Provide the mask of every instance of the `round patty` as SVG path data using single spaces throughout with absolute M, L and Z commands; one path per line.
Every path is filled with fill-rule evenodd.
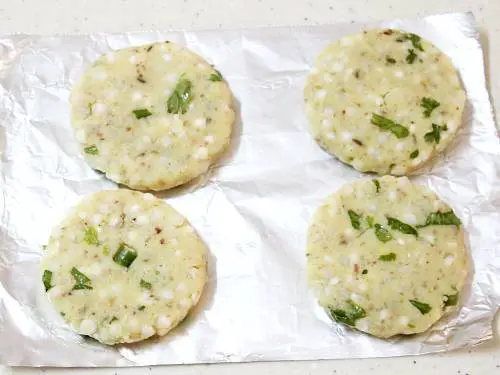
M 86 198 L 72 210 L 62 224 L 53 231 L 41 262 L 42 280 L 51 301 L 56 309 L 77 333 L 90 336 L 106 344 L 129 343 L 145 339 L 154 335 L 164 335 L 181 322 L 200 298 L 207 277 L 206 264 L 207 249 L 187 220 L 167 204 L 151 195 L 125 190 L 99 192 Z
M 72 124 L 87 161 L 94 168 L 103 172 L 112 180 L 135 189 L 147 189 L 158 190 L 167 189 L 187 182 L 205 172 L 212 163 L 218 158 L 229 143 L 234 118 L 230 91 L 221 74 L 195 53 L 171 42 L 164 42 L 114 51 L 99 58 L 83 75 L 79 82 L 74 86 L 71 94 Z
M 326 151 L 360 171 L 382 174 L 404 175 L 424 164 L 451 143 L 460 125 L 465 98 L 458 75 L 449 58 L 431 43 L 414 34 L 389 29 L 366 31 L 356 35 L 346 36 L 328 47 L 320 54 L 312 71 L 308 77 L 304 93 L 308 118 L 314 138 Z
M 447 309 L 458 305 L 459 296 L 467 274 L 466 250 L 461 222 L 452 209 L 424 186 L 413 184 L 405 177 L 399 178 L 386 176 L 376 180 L 363 179 L 347 184 L 326 200 L 316 213 L 309 229 L 307 245 L 308 269 L 310 284 L 317 294 L 320 304 L 327 309 L 333 319 L 378 337 L 385 338 L 400 334 L 413 334 L 425 331 L 443 315 Z

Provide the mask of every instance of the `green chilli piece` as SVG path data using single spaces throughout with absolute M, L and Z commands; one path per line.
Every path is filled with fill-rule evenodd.
M 130 246 L 124 243 L 121 243 L 118 248 L 118 249 L 113 256 L 113 261 L 119 265 L 124 267 L 128 269 L 137 257 L 138 255 L 137 251 Z
M 352 210 L 348 210 L 348 215 L 350 219 L 352 227 L 355 229 L 359 230 L 361 226 L 361 215 L 358 214 Z
M 152 284 L 151 283 L 146 281 L 142 279 L 140 281 L 140 287 L 147 289 L 151 289 L 152 288 Z
M 397 257 L 397 255 L 393 252 L 390 253 L 381 255 L 380 255 L 378 259 L 385 262 L 395 261 Z
M 140 311 L 141 311 L 145 310 L 146 306 L 145 305 L 141 305 L 138 309 Z
M 81 272 L 75 267 L 73 267 L 70 272 L 73 277 L 74 278 L 76 283 L 73 287 L 73 290 L 94 289 L 91 285 L 91 279 Z
M 396 230 L 405 234 L 413 235 L 417 237 L 418 237 L 418 232 L 415 228 L 410 225 L 391 217 L 388 217 L 388 225 L 389 225 L 391 229 Z
M 87 226 L 84 230 L 84 236 L 83 240 L 89 245 L 99 245 L 98 234 L 96 229 L 92 227 Z
M 369 228 L 373 228 L 375 223 L 375 220 L 373 216 L 367 216 L 366 219 L 367 225 L 368 223 Z
M 405 127 L 399 124 L 398 124 L 391 120 L 378 114 L 372 113 L 371 123 L 378 127 L 382 130 L 386 130 L 391 132 L 399 139 L 407 137 L 409 134 L 409 130 Z
M 52 272 L 48 270 L 44 270 L 43 274 L 42 279 L 45 289 L 46 292 L 50 290 L 53 287 L 52 282 L 52 278 L 53 274 Z
M 98 155 L 99 153 L 99 151 L 95 144 L 84 148 L 84 152 L 87 154 L 92 155 Z
M 448 129 L 447 125 L 440 126 L 436 124 L 432 123 L 432 131 L 428 132 L 429 133 L 424 134 L 424 140 L 429 143 L 435 142 L 437 144 L 441 143 L 440 142 L 441 136 L 441 131 L 447 131 Z
M 418 157 L 419 153 L 419 152 L 418 148 L 417 150 L 415 150 L 411 153 L 410 154 L 410 159 L 414 159 Z
M 375 234 L 379 241 L 383 242 L 384 243 L 391 241 L 393 238 L 390 232 L 380 224 L 375 224 L 374 226 Z
M 456 306 L 458 303 L 459 298 L 459 294 L 458 292 L 452 295 L 445 295 L 444 304 L 445 307 Z
M 422 315 L 424 315 L 428 313 L 432 310 L 432 308 L 429 304 L 417 301 L 418 300 L 409 300 L 409 301 L 413 306 L 419 310 Z
M 431 213 L 427 216 L 425 224 L 416 227 L 421 228 L 432 225 L 454 225 L 458 227 L 462 224 L 460 219 L 455 215 L 453 211 L 449 211 L 445 212 L 436 211 L 438 212 Z
M 420 51 L 424 52 L 424 49 L 421 43 L 421 37 L 415 34 L 411 33 L 408 33 L 403 37 L 407 40 L 411 41 L 413 47 Z
M 215 70 L 215 73 L 211 74 L 209 78 L 210 81 L 214 82 L 218 82 L 223 80 L 223 77 L 221 73 L 217 70 Z
M 381 189 L 381 187 L 380 182 L 376 179 L 372 180 L 372 181 L 376 188 L 376 193 L 379 193 Z
M 396 59 L 392 58 L 391 56 L 387 55 L 386 58 L 386 62 L 389 64 L 395 64 L 397 62 Z
M 348 300 L 347 303 L 349 305 L 349 309 L 345 310 L 340 309 L 336 309 L 329 307 L 328 309 L 333 319 L 339 323 L 343 323 L 349 326 L 354 327 L 357 320 L 361 319 L 366 317 L 366 311 L 360 306 L 351 300 Z
M 423 115 L 424 113 L 424 117 L 429 118 L 434 109 L 438 108 L 440 105 L 440 103 L 434 99 L 433 98 L 423 97 L 421 101 L 421 106 L 424 110 Z
M 185 114 L 193 98 L 191 93 L 192 85 L 191 81 L 185 78 L 180 78 L 175 87 L 173 92 L 169 98 L 167 102 L 167 109 L 168 113 L 175 114 Z
M 406 57 L 406 62 L 409 64 L 413 64 L 417 57 L 417 55 L 413 49 L 409 49 L 408 51 L 408 55 Z
M 136 119 L 140 119 L 148 117 L 152 115 L 152 112 L 147 109 L 137 109 L 132 111 L 136 118 Z

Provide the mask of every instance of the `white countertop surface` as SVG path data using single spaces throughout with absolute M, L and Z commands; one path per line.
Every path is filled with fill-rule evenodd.
M 500 58 L 500 0 L 421 0 L 417 1 L 355 0 L 99 0 L 0 0 L 0 34 L 18 32 L 43 34 L 107 31 L 125 31 L 147 29 L 190 28 L 233 28 L 244 27 L 319 24 L 342 22 L 376 20 L 421 16 L 436 13 L 472 11 L 480 27 L 484 51 L 486 58 L 490 93 L 494 102 L 496 113 L 500 113 Z M 406 375 L 491 374 L 500 374 L 500 341 L 498 334 L 500 323 L 497 318 L 495 339 L 477 348 L 445 354 L 388 359 L 346 360 L 311 362 L 292 362 L 156 367 L 121 369 L 71 370 L 73 374 L 107 375 L 150 374 L 201 375 L 251 374 L 272 375 L 345 375 L 358 374 L 385 375 L 395 373 Z M 49 369 L 5 368 L 0 366 L 0 374 L 66 374 L 70 369 Z

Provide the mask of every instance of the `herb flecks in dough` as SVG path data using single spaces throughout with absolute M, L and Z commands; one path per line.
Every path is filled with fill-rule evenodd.
M 152 112 L 147 109 L 137 109 L 132 111 L 136 118 L 136 119 L 140 119 L 148 117 L 152 115 Z
M 414 227 L 399 220 L 391 217 L 388 217 L 388 225 L 389 225 L 391 229 L 396 230 L 402 233 L 411 235 L 418 236 L 418 232 Z
M 412 64 L 413 64 L 417 57 L 417 55 L 414 50 L 415 49 L 409 49 L 406 58 L 407 63 Z
M 376 193 L 379 193 L 381 189 L 381 187 L 380 183 L 377 179 L 373 179 L 375 180 L 372 180 L 373 184 L 374 184 L 376 189 Z
M 432 123 L 432 131 L 428 132 L 424 136 L 425 141 L 430 143 L 434 142 L 439 145 L 441 138 L 441 131 L 447 131 L 448 129 L 447 125 L 440 126 L 436 124 Z
M 348 300 L 347 303 L 349 306 L 349 308 L 345 310 L 339 309 L 335 309 L 331 307 L 329 309 L 331 315 L 334 320 L 340 323 L 343 323 L 349 326 L 354 327 L 356 323 L 356 321 L 365 317 L 366 317 L 366 312 L 361 306 L 350 300 Z
M 87 226 L 84 230 L 84 236 L 83 241 L 87 243 L 89 245 L 99 245 L 98 234 L 96 229 L 92 227 Z
M 424 117 L 429 118 L 431 115 L 434 109 L 438 108 L 440 105 L 440 103 L 434 99 L 433 98 L 423 97 L 421 101 L 421 106 L 424 110 L 423 115 L 424 113 Z
M 91 284 L 91 279 L 81 272 L 75 267 L 73 267 L 70 272 L 73 277 L 74 278 L 76 283 L 73 287 L 73 290 L 93 289 L 92 285 Z
M 394 252 L 390 252 L 392 253 L 384 254 L 380 255 L 378 259 L 385 262 L 395 261 L 397 257 L 397 256 Z
M 424 50 L 424 49 L 421 43 L 421 37 L 417 35 L 412 33 L 407 33 L 409 34 L 405 34 L 404 37 L 405 39 L 411 41 L 412 44 L 414 48 L 418 50 L 423 52 Z
M 410 159 L 414 159 L 418 157 L 419 153 L 419 152 L 418 148 L 417 150 L 415 150 L 411 153 L 410 154 Z
M 52 272 L 48 270 L 44 270 L 44 272 L 42 278 L 43 283 L 46 291 L 50 290 L 53 287 L 52 282 L 52 278 L 53 274 Z
M 168 113 L 175 114 L 184 114 L 186 113 L 193 98 L 191 93 L 192 87 L 191 81 L 185 78 L 180 78 L 175 87 L 173 92 L 169 98 L 167 102 L 167 107 Z
M 376 126 L 383 130 L 391 131 L 397 138 L 406 138 L 409 134 L 409 130 L 405 127 L 387 118 L 377 114 L 372 113 L 371 123 Z
M 152 284 L 151 283 L 146 281 L 142 279 L 140 281 L 140 287 L 147 289 L 151 289 L 152 288 Z
M 425 303 L 415 300 L 409 300 L 409 301 L 413 306 L 419 310 L 422 315 L 424 315 L 428 313 L 432 310 L 432 308 L 429 304 Z
M 223 80 L 223 77 L 221 73 L 217 70 L 215 70 L 215 73 L 211 74 L 209 78 L 210 81 L 215 82 L 219 82 Z
M 431 213 L 427 216 L 425 224 L 418 226 L 420 228 L 432 225 L 454 225 L 458 227 L 461 225 L 461 220 L 455 215 L 453 211 L 449 210 L 451 211 L 443 212 L 438 211 Z
M 351 222 L 352 227 L 355 229 L 359 230 L 361 227 L 361 215 L 358 214 L 352 210 L 348 210 L 348 215 Z

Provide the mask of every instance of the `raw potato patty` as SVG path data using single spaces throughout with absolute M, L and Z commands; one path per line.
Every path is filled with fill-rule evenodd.
M 72 124 L 88 163 L 95 169 L 105 172 L 109 179 L 136 189 L 163 190 L 185 183 L 205 172 L 212 163 L 218 158 L 229 143 L 234 116 L 230 91 L 221 74 L 195 53 L 171 42 L 165 42 L 119 50 L 100 57 L 85 73 L 73 89 L 71 94 Z
M 410 183 L 406 177 L 400 178 L 386 176 L 376 180 L 363 179 L 346 185 L 333 195 L 317 210 L 309 229 L 307 247 L 309 281 L 319 299 L 320 304 L 327 309 L 333 319 L 378 337 L 385 338 L 400 334 L 411 334 L 424 332 L 444 314 L 446 309 L 458 305 L 459 296 L 467 274 L 467 264 L 462 225 L 449 206 L 444 203 L 433 193 L 423 186 Z
M 126 190 L 100 192 L 84 199 L 52 233 L 41 262 L 42 280 L 53 305 L 77 333 L 90 336 L 106 344 L 128 343 L 146 339 L 154 335 L 164 335 L 180 323 L 199 300 L 206 280 L 206 259 L 207 249 L 186 219 L 167 204 L 152 195 Z
M 307 80 L 304 94 L 308 118 L 314 138 L 326 151 L 360 171 L 382 174 L 404 175 L 417 168 L 446 148 L 452 141 L 460 125 L 465 98 L 459 79 L 450 59 L 432 44 L 416 35 L 396 30 L 370 30 L 359 34 L 345 37 L 326 48 L 319 56 L 314 67 Z

